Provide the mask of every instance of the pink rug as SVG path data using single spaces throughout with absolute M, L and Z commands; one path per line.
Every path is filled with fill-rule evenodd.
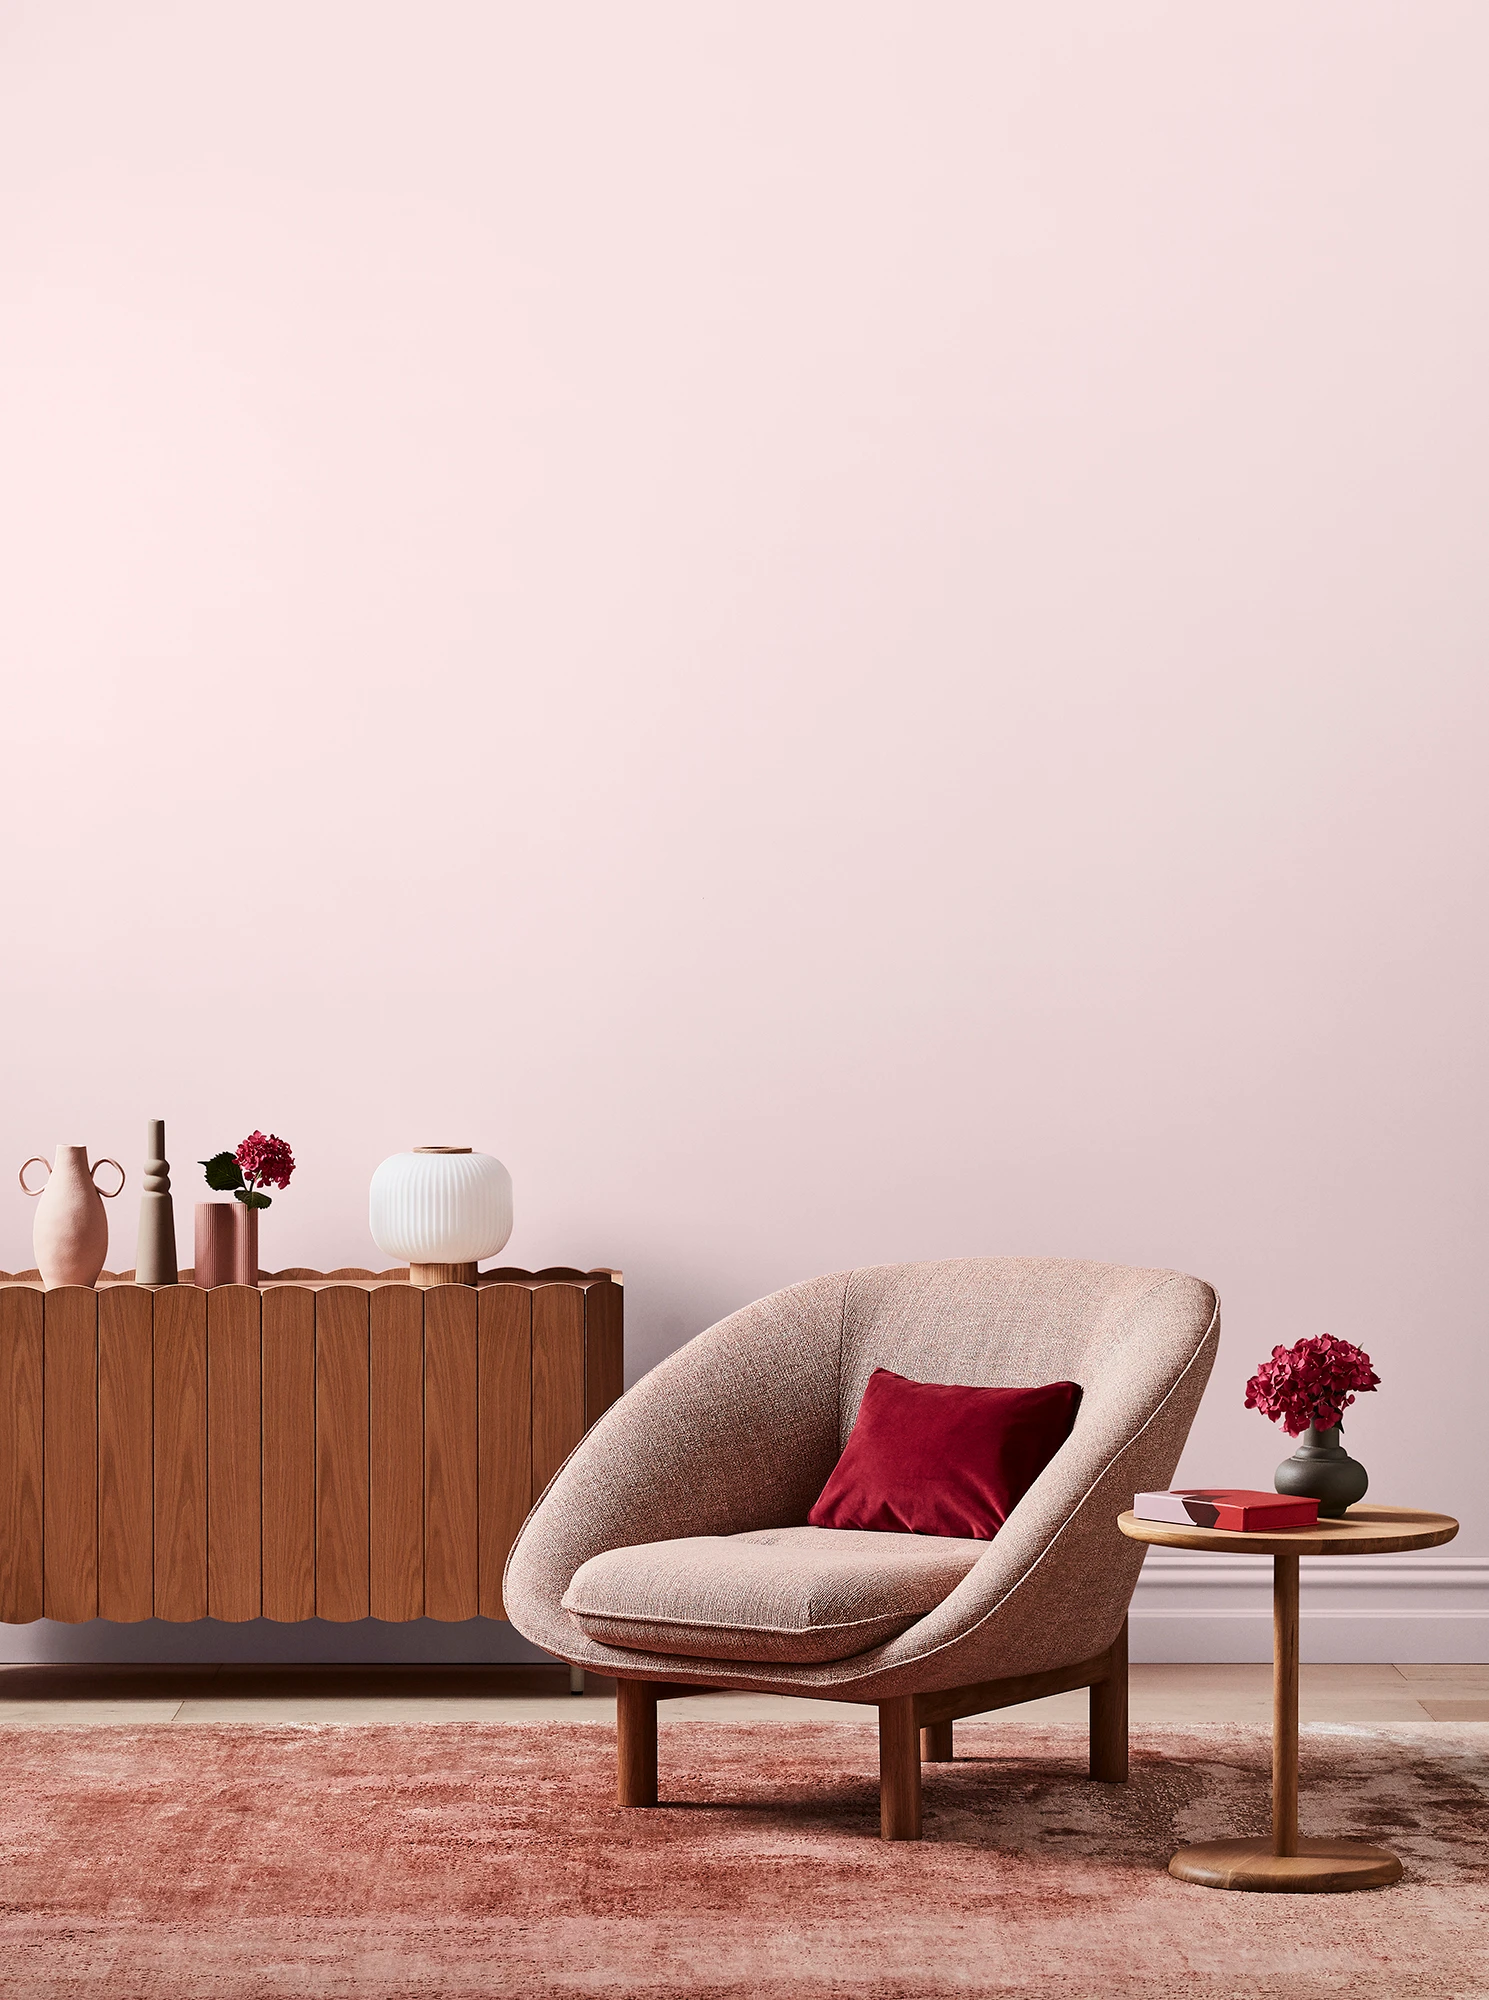
M 1337 1897 L 1239 1895 L 1180 1884 L 1164 1873 L 1169 1851 L 1186 1840 L 1266 1828 L 1267 1744 L 1260 1731 L 1209 1725 L 1140 1735 L 1128 1788 L 1086 1782 L 1079 1732 L 1009 1723 L 959 1726 L 957 1764 L 927 1770 L 925 1842 L 888 1846 L 877 1841 L 874 1734 L 860 1725 L 664 1724 L 662 1810 L 621 1814 L 613 1805 L 613 1734 L 597 1724 L 32 1729 L 0 1732 L 0 1993 L 38 2000 L 77 1995 L 143 2000 L 564 1996 L 904 2000 L 990 1994 L 1060 2000 L 1234 2000 L 1238 1995 L 1463 2000 L 1489 1993 L 1489 1725 L 1309 1729 L 1304 1735 L 1304 1830 L 1383 1838 L 1403 1855 L 1409 1872 L 1398 1887 Z

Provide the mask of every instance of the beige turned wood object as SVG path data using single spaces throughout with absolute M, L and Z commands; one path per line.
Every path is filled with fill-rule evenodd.
M 1403 1864 L 1390 1850 L 1360 1842 L 1302 1837 L 1298 1829 L 1299 1560 L 1303 1556 L 1401 1553 L 1440 1545 L 1455 1537 L 1459 1523 L 1444 1514 L 1361 1503 L 1339 1520 L 1320 1520 L 1315 1527 L 1266 1533 L 1231 1531 L 1140 1520 L 1128 1511 L 1117 1519 L 1121 1532 L 1136 1541 L 1212 1554 L 1271 1554 L 1274 1566 L 1273 1833 L 1270 1838 L 1215 1840 L 1181 1849 L 1170 1861 L 1169 1872 L 1180 1879 L 1212 1887 L 1275 1892 L 1333 1892 L 1386 1885 L 1400 1879 Z
M 165 1148 L 165 1121 L 149 1120 L 147 1126 L 147 1155 L 144 1165 L 137 1238 L 136 1271 L 137 1283 L 152 1286 L 178 1283 L 177 1248 L 169 1166 Z

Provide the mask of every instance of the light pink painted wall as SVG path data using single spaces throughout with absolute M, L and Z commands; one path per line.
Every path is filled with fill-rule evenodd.
M 1486 229 L 1488 12 L 1472 4 L 762 4 L 96 6 L 41 0 L 0 16 L 0 599 L 7 863 L 2 1163 L 76 1139 L 127 1162 L 113 1258 L 130 1263 L 145 1118 L 166 1115 L 184 1219 L 195 1159 L 261 1124 L 292 1139 L 302 1169 L 264 1221 L 269 1264 L 370 1259 L 365 1186 L 384 1154 L 418 1141 L 473 1141 L 509 1162 L 518 1192 L 512 1259 L 624 1265 L 633 1374 L 739 1302 L 847 1263 L 1019 1250 L 1185 1266 L 1224 1293 L 1227 1339 L 1187 1472 L 1266 1483 L 1283 1440 L 1239 1407 L 1245 1375 L 1274 1342 L 1329 1328 L 1368 1346 L 1386 1383 L 1348 1430 L 1381 1495 L 1454 1508 L 1484 1549 L 1486 1093 Z M 29 1206 L 0 1200 L 0 1266 L 29 1263 Z

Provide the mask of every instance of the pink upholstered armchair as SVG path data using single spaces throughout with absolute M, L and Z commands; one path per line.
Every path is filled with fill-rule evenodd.
M 1136 1491 L 1169 1484 L 1214 1360 L 1220 1320 L 1212 1288 L 1180 1273 L 1057 1260 L 976 1259 L 841 1272 L 790 1288 L 728 1317 L 658 1365 L 594 1426 L 554 1478 L 522 1529 L 505 1572 L 507 1616 L 532 1641 L 575 1665 L 618 1678 L 619 1802 L 638 1807 L 657 1803 L 657 1699 L 727 1687 L 878 1704 L 884 1838 L 920 1836 L 920 1761 L 951 1757 L 954 1719 L 1077 1687 L 1091 1689 L 1091 1776 L 1118 1783 L 1127 1777 L 1126 1614 L 1144 1552 L 1114 1526 Z M 1069 1378 L 1084 1391 L 1072 1433 L 992 1541 L 807 1527 L 806 1518 L 851 1430 L 869 1374 L 879 1365 L 921 1381 L 1019 1387 Z

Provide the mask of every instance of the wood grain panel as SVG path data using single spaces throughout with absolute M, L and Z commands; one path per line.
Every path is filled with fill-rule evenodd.
M 425 1616 L 460 1621 L 477 1615 L 479 1600 L 477 1393 L 478 1389 L 478 1296 L 474 1288 L 442 1285 L 424 1293 L 425 1450 Z
M 485 1286 L 479 1294 L 478 1427 L 479 1481 L 479 1615 L 500 1619 L 506 1616 L 501 1594 L 504 1565 L 531 1504 L 532 1478 L 531 1446 L 532 1292 L 527 1286 Z
M 98 1616 L 124 1622 L 143 1620 L 153 1616 L 154 1503 L 153 1498 L 153 1297 L 149 1291 L 121 1285 L 98 1292 L 98 1513 Z
M 263 1524 L 261 1545 L 263 1616 L 280 1621 L 307 1620 L 315 1615 L 316 1458 L 316 1377 L 315 1294 L 299 1288 L 271 1287 L 263 1293 L 261 1327 Z
M 526 1281 L 418 1292 L 400 1286 L 242 1287 L 40 1291 L 0 1285 L 0 1618 L 230 1619 L 502 1616 L 501 1571 L 531 1501 L 622 1387 L 622 1296 L 619 1285 Z
M 339 1622 L 370 1616 L 369 1475 L 369 1308 L 367 1291 L 339 1285 L 316 1293 L 316 1614 Z
M 403 1287 L 384 1287 L 370 1295 L 370 1616 L 397 1622 L 424 1615 L 423 1293 Z
M 45 1616 L 76 1623 L 98 1615 L 97 1567 L 98 1555 L 98 1294 L 93 1288 L 61 1287 L 45 1292 L 43 1303 L 43 1555 Z
M 208 1295 L 208 1616 L 231 1622 L 257 1618 L 262 1612 L 261 1534 L 261 1301 L 258 1289 L 237 1284 L 213 1288 Z
M 624 1392 L 623 1295 L 620 1286 L 605 1282 L 587 1285 L 584 1295 L 584 1339 L 585 1427 L 591 1426 Z
M 536 1500 L 584 1432 L 584 1292 L 576 1286 L 558 1283 L 536 1287 L 532 1295 L 532 1498 Z
M 207 1616 L 207 1293 L 187 1284 L 154 1292 L 154 1429 L 155 1617 L 175 1621 L 195 1620 Z
M 0 1622 L 27 1623 L 43 1616 L 43 1293 L 20 1287 L 0 1288 Z

